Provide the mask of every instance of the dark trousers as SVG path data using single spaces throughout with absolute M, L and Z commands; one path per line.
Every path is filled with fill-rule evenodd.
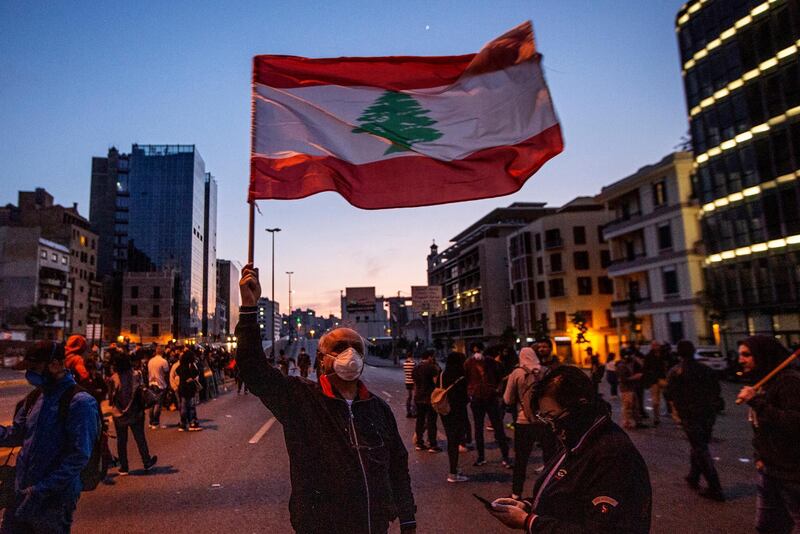
M 757 487 L 757 506 L 756 529 L 759 533 L 790 534 L 794 526 L 800 528 L 800 482 L 778 479 L 760 472 Z
M 414 384 L 406 384 L 407 393 L 406 406 L 406 415 L 410 415 L 414 414 L 414 410 L 415 408 L 413 398 L 414 388 Z
M 127 449 L 128 437 L 128 429 L 130 428 L 135 440 L 143 463 L 149 462 L 150 458 L 149 450 L 146 440 L 144 426 L 144 418 L 143 416 L 132 422 L 126 422 L 117 418 L 113 418 L 117 439 L 117 452 L 121 471 L 128 471 L 129 466 L 128 461 Z
M 427 428 L 428 440 L 430 447 L 437 447 L 437 413 L 430 404 L 416 403 L 417 415 L 415 427 L 416 429 L 416 445 L 424 445 L 424 434 Z
M 460 408 L 451 410 L 450 414 L 442 417 L 442 421 L 445 431 L 447 439 L 447 449 L 449 464 L 449 474 L 458 474 L 459 446 L 463 440 L 466 430 L 469 424 L 466 406 Z
M 504 432 L 503 424 L 499 404 L 496 399 L 483 400 L 473 399 L 471 403 L 471 408 L 473 415 L 473 419 L 476 444 L 478 455 L 478 459 L 481 460 L 485 458 L 484 427 L 484 419 L 487 415 L 492 426 L 496 440 L 501 450 L 502 455 L 505 460 L 509 457 L 509 447 L 507 439 Z
M 515 427 L 514 438 L 515 463 L 513 472 L 512 491 L 515 495 L 523 496 L 523 490 L 527 472 L 527 465 L 540 429 L 541 425 L 527 424 L 516 423 Z
M 688 478 L 693 481 L 699 481 L 701 474 L 706 480 L 710 489 L 716 490 L 721 490 L 720 480 L 712 459 L 710 453 L 708 446 L 711 440 L 714 421 L 714 417 L 701 417 L 699 418 L 688 418 L 683 421 L 683 427 L 689 441 L 691 449 L 690 458 L 690 470 Z
M 195 403 L 196 402 L 194 397 L 181 397 L 180 425 L 184 428 L 187 428 L 191 424 L 197 424 L 197 415 Z
M 159 426 L 160 424 L 160 418 L 165 392 L 160 390 L 156 403 L 149 409 L 149 419 L 150 425 Z
M 610 395 L 613 397 L 618 397 L 618 380 L 616 372 L 611 371 L 606 373 L 606 379 L 609 384 L 610 388 Z
M 36 508 L 23 513 L 22 519 L 15 517 L 21 502 L 17 502 L 6 508 L 3 514 L 0 529 L 0 534 L 66 534 L 70 532 L 76 503 L 71 500 L 65 501 L 61 499 L 52 497 L 47 500 L 45 505 L 39 504 Z

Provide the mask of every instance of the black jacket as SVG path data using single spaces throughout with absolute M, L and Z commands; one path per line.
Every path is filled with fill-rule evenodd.
M 713 370 L 696 361 L 686 361 L 672 368 L 668 373 L 667 384 L 664 394 L 666 399 L 673 404 L 681 420 L 689 420 L 701 418 L 706 419 L 715 417 L 720 397 L 720 387 L 719 382 Z
M 550 460 L 534 485 L 531 514 L 526 522 L 528 532 L 551 534 L 595 533 L 634 534 L 650 532 L 652 497 L 648 471 L 645 462 L 625 432 L 606 415 L 597 419 L 594 425 L 568 451 L 563 449 Z
M 433 391 L 438 385 L 440 369 L 435 363 L 426 361 L 415 367 L 412 373 L 415 387 L 414 398 L 415 403 L 424 404 L 431 404 L 431 395 Z
M 287 377 L 268 364 L 261 349 L 261 341 L 255 308 L 242 307 L 236 333 L 238 340 L 238 363 L 242 378 L 251 392 L 257 395 L 283 426 L 286 445 L 289 456 L 292 491 L 289 506 L 292 527 L 301 534 L 374 534 L 387 532 L 389 523 L 399 516 L 401 528 L 415 526 L 415 509 L 408 470 L 408 453 L 398 432 L 393 412 L 384 401 L 368 392 L 366 387 L 360 383 L 358 397 L 349 409 L 347 402 L 335 391 L 327 377 L 323 375 L 318 383 L 299 377 Z
M 752 421 L 754 432 L 753 444 L 755 449 L 755 458 L 763 462 L 766 474 L 780 479 L 800 481 L 800 405 L 800 372 L 794 369 L 784 369 L 762 387 L 763 393 L 756 396 L 748 402 L 753 411 Z

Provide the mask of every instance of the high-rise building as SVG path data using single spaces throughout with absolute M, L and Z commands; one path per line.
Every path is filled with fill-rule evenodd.
M 614 321 L 611 317 L 611 307 L 613 284 L 606 274 L 610 260 L 608 245 L 602 237 L 602 228 L 612 217 L 602 204 L 592 197 L 578 197 L 551 213 L 541 217 L 508 236 L 508 268 L 511 297 L 511 323 L 520 339 L 530 340 L 547 332 L 555 341 L 557 354 L 562 361 L 583 365 L 587 364 L 586 349 L 590 347 L 604 359 L 610 351 L 618 353 L 619 343 Z
M 0 224 L 14 226 L 39 227 L 43 238 L 67 247 L 71 254 L 69 280 L 70 284 L 69 311 L 65 328 L 70 333 L 86 334 L 88 324 L 98 323 L 100 319 L 100 284 L 96 277 L 98 237 L 92 230 L 88 220 L 81 216 L 76 203 L 69 207 L 62 206 L 54 203 L 54 198 L 44 188 L 37 188 L 33 191 L 19 191 L 17 206 L 9 205 L 3 208 L 0 217 Z
M 639 341 L 651 340 L 674 343 L 686 338 L 697 344 L 708 344 L 712 341 L 703 303 L 703 260 L 698 219 L 699 209 L 691 184 L 692 156 L 691 152 L 676 152 L 665 157 L 660 161 L 603 188 L 597 199 L 605 203 L 614 218 L 604 227 L 603 234 L 610 244 L 611 260 L 607 274 L 613 279 L 615 296 L 611 316 L 619 322 L 621 338 L 626 342 L 632 337 Z
M 715 330 L 727 349 L 735 349 L 735 341 L 745 335 L 759 333 L 774 335 L 788 345 L 800 342 L 800 200 L 800 66 L 798 50 L 800 43 L 800 3 L 793 1 L 741 0 L 689 0 L 677 14 L 676 24 L 694 157 L 696 192 L 702 208 L 702 232 L 705 248 L 706 302 Z
M 261 339 L 264 341 L 277 341 L 280 336 L 280 332 L 282 325 L 282 318 L 280 314 L 278 302 L 274 302 L 264 296 L 258 300 L 257 305 L 258 314 L 257 317 L 257 322 L 261 331 Z M 269 330 L 271 325 L 272 331 Z
M 225 310 L 224 321 L 221 321 L 220 328 L 222 334 L 233 334 L 238 323 L 239 317 L 240 298 L 239 291 L 239 270 L 235 264 L 229 260 L 219 259 L 216 263 L 217 289 L 217 302 L 221 303 Z
M 347 287 L 340 297 L 342 325 L 355 330 L 361 336 L 374 342 L 388 340 L 391 336 L 390 326 L 383 296 L 376 296 L 376 288 L 372 287 Z
M 106 158 L 92 158 L 92 224 L 102 243 L 112 243 L 111 256 L 104 250 L 101 271 L 109 277 L 104 282 L 107 325 L 119 325 L 124 303 L 115 300 L 122 292 L 122 273 L 160 271 L 173 268 L 178 274 L 180 291 L 176 301 L 176 332 L 179 337 L 193 337 L 202 333 L 216 307 L 216 182 L 205 170 L 205 163 L 194 145 L 134 145 L 129 155 L 120 154 L 113 147 Z M 108 337 L 116 337 L 120 332 L 107 327 Z
M 452 245 L 440 253 L 434 243 L 427 258 L 428 285 L 442 285 L 443 295 L 443 310 L 432 317 L 432 338 L 445 346 L 452 343 L 463 352 L 474 341 L 496 341 L 511 325 L 508 262 L 508 250 L 506 242 L 508 235 L 542 216 L 554 212 L 553 208 L 545 208 L 545 203 L 514 203 L 507 207 L 495 209 L 471 225 L 451 240 Z

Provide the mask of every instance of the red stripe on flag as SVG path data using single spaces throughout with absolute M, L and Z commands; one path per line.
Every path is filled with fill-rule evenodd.
M 422 56 L 311 58 L 292 56 L 260 55 L 253 58 L 253 83 L 283 89 L 324 85 L 377 87 L 394 91 L 446 86 L 453 84 L 464 75 L 470 76 L 504 69 L 531 59 L 537 60 L 540 56 L 536 53 L 531 22 L 526 22 L 487 44 L 479 53 L 456 56 Z
M 495 147 L 476 152 L 462 160 L 445 162 L 422 156 L 403 156 L 360 165 L 356 165 L 334 157 L 301 155 L 283 159 L 274 159 L 255 155 L 251 157 L 251 174 L 249 200 L 268 199 L 299 199 L 324 191 L 338 192 L 353 205 L 365 209 L 376 209 L 432 205 L 506 195 L 519 190 L 529 177 L 547 161 L 563 150 L 563 141 L 560 128 L 557 124 L 523 142 L 512 146 Z

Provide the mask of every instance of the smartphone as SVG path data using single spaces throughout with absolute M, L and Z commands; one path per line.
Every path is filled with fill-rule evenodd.
M 472 495 L 478 500 L 482 503 L 483 503 L 487 510 L 494 511 L 491 501 L 488 500 L 474 493 Z

